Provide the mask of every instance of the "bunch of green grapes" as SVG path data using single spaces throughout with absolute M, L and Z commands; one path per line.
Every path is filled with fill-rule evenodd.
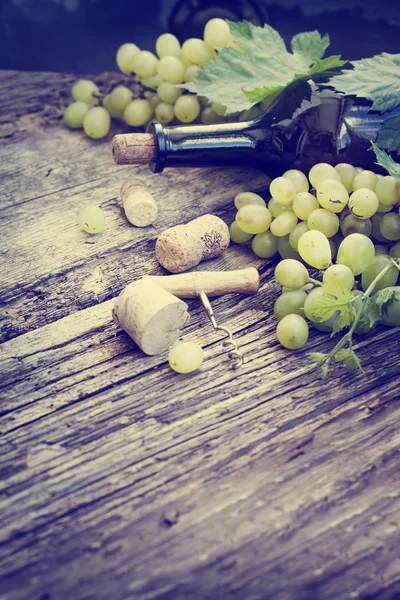
M 187 39 L 182 45 L 174 35 L 167 33 L 160 35 L 156 42 L 155 53 L 140 49 L 135 43 L 125 43 L 117 50 L 116 61 L 119 68 L 125 75 L 132 75 L 132 82 L 140 84 L 140 97 L 134 97 L 133 91 L 126 85 L 118 85 L 108 93 L 102 94 L 95 82 L 85 79 L 78 80 L 72 89 L 73 103 L 68 106 L 64 115 L 64 120 L 67 126 L 74 129 L 83 129 L 87 136 L 98 140 L 108 134 L 112 118 L 122 119 L 130 127 L 143 127 L 153 120 L 166 124 L 173 122 L 190 123 L 198 121 L 204 124 L 215 124 L 223 121 L 226 107 L 218 104 L 209 104 L 207 99 L 186 92 L 176 85 L 191 81 L 204 66 L 206 62 L 214 59 L 219 49 L 234 45 L 228 23 L 221 18 L 214 18 L 208 21 L 204 29 L 203 39 L 195 38 Z M 248 120 L 262 114 L 259 106 L 234 117 L 236 119 Z
M 307 266 L 323 271 L 323 282 L 351 290 L 357 285 L 365 291 L 378 274 L 390 264 L 391 258 L 400 258 L 400 182 L 391 176 L 384 176 L 344 163 L 333 166 L 321 162 L 313 167 L 307 175 L 293 168 L 271 181 L 268 205 L 260 195 L 250 192 L 242 192 L 236 196 L 234 202 L 238 212 L 230 228 L 231 241 L 238 244 L 250 243 L 255 254 L 263 259 L 278 255 L 283 259 L 276 268 L 275 277 L 283 287 L 283 294 L 277 299 L 274 310 L 278 319 L 277 338 L 283 346 L 294 349 L 302 347 L 308 339 L 308 326 L 306 318 L 322 331 L 332 331 L 335 319 L 320 324 L 308 308 L 318 295 L 325 293 L 315 280 L 310 279 Z M 375 290 L 396 286 L 399 270 L 394 266 L 380 281 Z M 382 321 L 388 325 L 400 325 L 400 309 L 389 307 L 389 314 Z

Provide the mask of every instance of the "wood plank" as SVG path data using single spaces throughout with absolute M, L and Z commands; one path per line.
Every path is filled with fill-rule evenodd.
M 400 514 L 398 465 L 399 423 L 399 368 L 391 352 L 398 353 L 398 331 L 385 329 L 359 346 L 366 373 L 351 376 L 340 370 L 333 380 L 314 380 L 305 352 L 288 353 L 277 348 L 267 310 L 253 310 L 250 298 L 242 299 L 238 315 L 237 297 L 216 299 L 216 310 L 233 315 L 229 321 L 248 357 L 242 370 L 231 373 L 221 358 L 221 345 L 196 308 L 187 339 L 203 338 L 208 355 L 202 371 L 190 377 L 174 375 L 165 364 L 165 357 L 144 357 L 123 334 L 116 337 L 106 302 L 3 344 L 1 371 L 9 370 L 9 387 L 2 390 L 9 402 L 7 415 L 3 415 L 2 500 L 0 505 L 2 578 L 6 600 L 45 592 L 61 598 L 80 597 L 180 598 L 230 592 L 231 598 L 263 597 L 266 589 L 271 597 L 297 598 L 296 591 L 319 581 L 319 598 L 348 598 L 350 581 L 361 594 L 373 593 L 379 586 L 377 575 L 384 567 L 386 587 L 395 582 L 397 574 L 398 520 Z M 267 284 L 261 292 L 259 307 L 270 307 L 271 286 Z M 307 350 L 322 349 L 324 336 L 316 332 Z M 178 523 L 168 528 L 163 518 L 173 518 L 178 510 Z M 21 568 L 26 582 L 21 593 L 19 587 Z M 282 569 L 290 576 L 282 582 Z

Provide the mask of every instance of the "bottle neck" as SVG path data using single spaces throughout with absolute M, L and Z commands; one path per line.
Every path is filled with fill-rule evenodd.
M 265 151 L 268 141 L 272 136 L 262 123 L 255 121 L 248 122 L 229 123 L 214 125 L 187 125 L 168 127 L 164 127 L 159 123 L 152 123 L 148 131 L 155 136 L 157 149 L 157 160 L 152 166 L 153 172 L 160 173 L 167 167 L 191 167 L 234 166 L 253 165 L 265 160 L 260 154 L 260 141 Z M 270 145 L 272 154 L 277 153 L 271 141 Z
M 292 119 L 275 123 L 269 110 L 254 121 L 213 125 L 188 125 L 165 127 L 158 123 L 152 123 L 148 131 L 155 136 L 157 151 L 156 161 L 151 165 L 153 172 L 158 173 L 167 167 L 213 167 L 244 166 L 257 168 L 265 171 L 271 178 L 280 175 L 288 168 L 296 168 L 307 172 L 316 162 L 327 162 L 333 164 L 340 162 L 346 162 L 366 168 L 373 168 L 375 157 L 373 152 L 368 152 L 371 140 L 375 141 L 378 130 L 383 120 L 389 116 L 369 112 L 369 104 L 358 103 L 340 94 L 321 93 L 315 95 L 315 100 L 308 109 Z

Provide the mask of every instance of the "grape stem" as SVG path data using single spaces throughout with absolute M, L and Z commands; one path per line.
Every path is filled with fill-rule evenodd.
M 393 266 L 393 263 L 400 271 L 400 266 L 396 260 L 393 260 L 391 265 L 386 266 L 375 278 L 371 283 L 363 295 L 361 304 L 355 315 L 353 322 L 349 330 L 339 341 L 332 350 L 326 357 L 322 364 L 329 364 L 334 358 L 337 353 L 348 343 L 350 350 L 353 350 L 352 344 L 353 342 L 353 335 L 364 309 L 365 301 L 373 292 L 378 283 Z
M 317 286 L 322 286 L 323 284 L 323 283 L 317 280 L 310 277 L 309 279 L 309 283 L 310 282 Z

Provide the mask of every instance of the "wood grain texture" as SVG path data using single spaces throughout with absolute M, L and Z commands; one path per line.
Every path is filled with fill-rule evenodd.
M 160 216 L 155 227 L 137 231 L 125 221 L 116 197 L 124 169 L 113 164 L 108 141 L 96 144 L 54 124 L 4 137 L 0 147 L 2 187 L 1 220 L 2 248 L 1 267 L 2 337 L 0 348 L 0 593 L 1 600 L 87 600 L 160 599 L 303 600 L 396 599 L 400 597 L 400 342 L 398 329 L 382 328 L 355 343 L 365 371 L 351 375 L 339 368 L 330 379 L 317 380 L 306 352 L 331 349 L 330 338 L 313 330 L 306 349 L 290 353 L 278 345 L 274 333 L 273 303 L 279 291 L 272 278 L 273 264 L 255 260 L 247 250 L 231 247 L 223 256 L 199 267 L 226 269 L 255 265 L 261 272 L 262 287 L 256 296 L 229 295 L 211 300 L 217 319 L 231 328 L 246 358 L 242 369 L 231 371 L 220 333 L 213 331 L 197 300 L 188 300 L 191 320 L 184 330 L 184 339 L 200 341 L 207 357 L 201 370 L 188 377 L 171 373 L 165 355 L 146 357 L 111 320 L 112 300 L 126 284 L 144 274 L 162 274 L 153 256 L 157 232 L 210 211 L 230 222 L 232 197 L 242 189 L 266 190 L 266 177 L 251 171 L 174 171 L 155 177 L 142 167 L 134 171 L 147 183 L 159 204 Z M 57 93 L 57 76 L 40 77 L 26 74 L 3 74 L 0 99 L 8 93 L 19 97 L 15 118 L 29 121 L 38 83 L 43 95 Z M 94 199 L 106 210 L 107 230 L 92 240 L 79 231 L 75 220 L 78 207 Z

